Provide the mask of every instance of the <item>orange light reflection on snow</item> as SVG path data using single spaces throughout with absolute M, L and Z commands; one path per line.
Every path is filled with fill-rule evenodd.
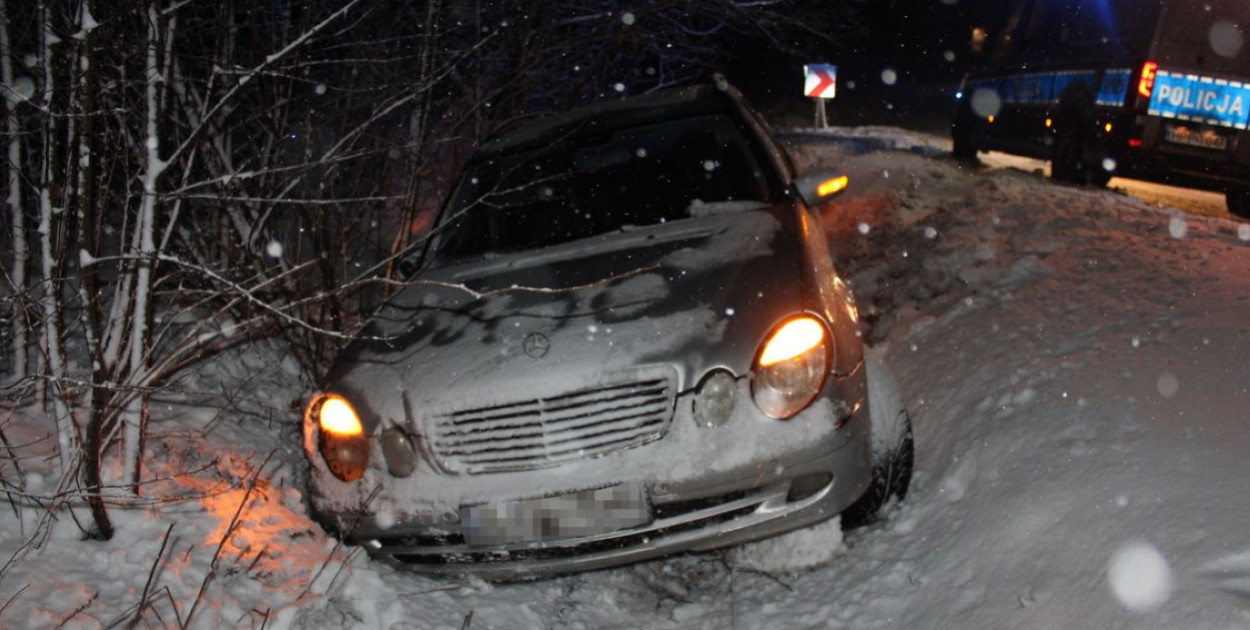
M 303 592 L 312 576 L 327 559 L 323 536 L 317 535 L 317 526 L 306 516 L 283 505 L 282 497 L 289 491 L 273 487 L 264 476 L 255 477 L 248 462 L 230 460 L 219 465 L 226 477 L 240 480 L 227 487 L 219 480 L 185 477 L 178 482 L 198 497 L 196 501 L 212 521 L 212 527 L 201 540 L 204 549 L 211 555 L 220 546 L 218 562 L 222 567 L 231 566 L 261 581 L 266 586 L 294 596 Z M 255 485 L 249 493 L 246 485 L 254 479 Z

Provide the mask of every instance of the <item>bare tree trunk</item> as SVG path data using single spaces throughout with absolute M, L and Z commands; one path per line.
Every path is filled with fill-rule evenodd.
M 26 300 L 28 293 L 26 271 L 29 260 L 26 238 L 25 209 L 21 192 L 21 136 L 17 114 L 18 93 L 4 94 L 6 129 L 9 135 L 8 147 L 7 176 L 8 194 L 5 202 L 11 213 L 13 259 L 8 278 L 12 285 L 13 330 L 13 381 L 21 381 L 27 377 L 27 352 L 29 344 L 29 320 L 26 313 Z M 0 2 L 0 81 L 12 91 L 14 82 L 7 3 Z
M 67 390 L 69 376 L 61 342 L 64 300 L 58 252 L 54 244 L 55 233 L 60 226 L 65 209 L 54 206 L 53 191 L 59 179 L 56 175 L 56 146 L 61 132 L 56 116 L 46 115 L 43 131 L 44 148 L 39 193 L 39 205 L 40 219 L 37 230 L 41 249 L 41 272 L 45 286 L 42 298 L 42 335 L 45 352 L 43 373 L 48 383 L 53 412 L 56 421 L 61 475 L 72 475 L 79 444 L 77 428 L 68 400 L 71 395 Z M 42 30 L 41 37 L 41 52 L 44 64 L 44 105 L 50 111 L 55 107 L 56 97 L 54 69 L 55 63 L 53 45 L 58 39 L 53 31 L 51 16 L 46 7 L 41 7 Z
M 158 1 L 149 6 L 145 74 L 145 164 L 142 178 L 143 192 L 136 229 L 139 235 L 139 243 L 131 334 L 129 339 L 128 356 L 132 384 L 140 386 L 131 396 L 124 414 L 124 478 L 137 492 L 142 454 L 142 436 L 147 413 L 148 327 L 152 270 L 156 255 L 155 234 L 156 208 L 159 201 L 158 180 L 167 166 L 160 156 L 160 142 L 159 123 L 162 112 L 160 95 L 163 78 L 159 56 L 163 35 L 172 39 L 175 35 L 162 29 Z
M 86 499 L 97 529 L 88 535 L 101 540 L 111 539 L 114 529 L 100 493 L 102 485 L 101 468 L 104 448 L 103 435 L 108 390 L 104 385 L 108 378 L 101 354 L 99 313 L 100 289 L 95 266 L 83 264 L 84 258 L 93 257 L 98 250 L 95 233 L 91 228 L 100 185 L 99 170 L 94 147 L 98 142 L 96 117 L 89 114 L 96 111 L 96 99 L 99 88 L 93 47 L 94 41 L 87 23 L 94 23 L 87 5 L 83 3 L 82 40 L 77 65 L 82 73 L 78 85 L 78 113 L 82 113 L 74 158 L 77 165 L 77 230 L 80 250 L 79 263 L 79 297 L 83 312 L 82 323 L 84 338 L 91 365 L 91 380 L 83 404 L 86 414 L 83 438 L 82 479 L 85 485 Z

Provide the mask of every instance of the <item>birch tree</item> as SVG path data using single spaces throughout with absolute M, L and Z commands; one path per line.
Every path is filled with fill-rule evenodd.
M 7 136 L 7 161 L 6 165 L 7 195 L 4 201 L 11 218 L 11 246 L 12 256 L 6 279 L 10 287 L 13 336 L 11 361 L 13 368 L 11 376 L 13 382 L 23 381 L 27 375 L 27 357 L 29 329 L 25 306 L 28 293 L 26 270 L 29 260 L 26 237 L 25 216 L 26 212 L 21 193 L 21 144 L 17 111 L 18 103 L 25 98 L 17 89 L 12 64 L 12 49 L 10 33 L 10 24 L 7 3 L 0 3 L 0 80 L 3 84 L 4 120 Z

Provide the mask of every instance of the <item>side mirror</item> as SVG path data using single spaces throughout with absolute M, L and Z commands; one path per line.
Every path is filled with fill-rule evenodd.
M 848 177 L 831 170 L 823 169 L 817 169 L 801 175 L 794 180 L 793 185 L 795 191 L 810 208 L 815 208 L 825 203 L 845 189 L 849 184 Z

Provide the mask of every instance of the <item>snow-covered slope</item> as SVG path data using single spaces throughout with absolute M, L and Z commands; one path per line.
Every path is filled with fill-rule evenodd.
M 202 497 L 117 508 L 119 535 L 108 543 L 79 542 L 64 515 L 47 543 L 0 572 L 0 625 L 7 627 L 100 627 L 141 617 L 140 627 L 176 627 L 190 615 L 192 627 L 575 628 L 1180 628 L 1225 630 L 1250 626 L 1250 361 L 1250 227 L 1227 220 L 1196 218 L 1112 192 L 1058 187 L 1026 171 L 971 169 L 937 156 L 941 147 L 898 131 L 875 129 L 787 135 L 803 162 L 837 164 L 851 176 L 852 187 L 826 212 L 826 227 L 876 342 L 896 374 L 916 427 L 917 472 L 910 496 L 879 525 L 844 534 L 833 524 L 731 552 L 687 557 L 527 584 L 502 585 L 418 578 L 369 561 L 358 550 L 339 548 L 302 514 L 295 418 L 215 418 L 214 410 L 171 405 L 153 421 L 153 475 L 193 472 L 152 489 L 151 498 Z M 21 524 L 7 505 L 0 515 L 0 551 L 6 559 L 31 537 L 38 511 L 29 507 Z M 2 425 L 12 442 L 36 412 L 27 408 Z M 816 555 L 829 559 L 820 568 L 788 572 Z M 275 407 L 299 393 L 289 387 L 271 394 Z M 27 460 L 23 468 L 34 478 L 41 463 Z M 48 492 L 36 479 L 29 479 L 31 492 Z

